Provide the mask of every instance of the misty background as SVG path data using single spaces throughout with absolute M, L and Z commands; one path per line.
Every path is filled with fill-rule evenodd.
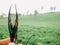
M 18 12 L 19 13 L 23 15 L 24 14 L 25 15 L 29 14 L 27 15 L 32 14 L 34 14 L 35 9 L 38 13 L 42 13 L 53 12 L 60 12 L 60 8 L 59 3 L 60 5 L 60 0 L 0 0 L 0 15 L 3 14 L 1 15 L 5 14 L 8 15 L 8 12 L 11 5 L 12 5 L 12 7 L 11 12 L 14 13 L 15 13 L 14 5 L 16 5 Z

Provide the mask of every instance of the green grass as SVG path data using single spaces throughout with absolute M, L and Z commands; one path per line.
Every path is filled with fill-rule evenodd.
M 47 13 L 45 14 L 39 14 L 31 16 L 22 16 L 20 17 L 19 15 L 19 20 L 18 33 L 18 38 L 17 42 L 20 43 L 24 43 L 22 44 L 26 45 L 27 42 L 28 44 L 29 45 L 60 45 L 60 13 Z M 9 37 L 8 23 L 7 18 L 0 18 L 0 39 L 3 39 Z

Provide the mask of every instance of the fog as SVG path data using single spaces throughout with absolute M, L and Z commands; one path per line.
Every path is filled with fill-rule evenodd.
M 9 9 L 12 4 L 12 10 L 10 11 L 14 13 L 15 12 L 14 7 L 14 5 L 16 5 L 18 12 L 19 13 L 23 14 L 27 14 L 27 12 L 32 13 L 33 15 L 34 11 L 35 10 L 36 10 L 40 13 L 42 13 L 51 12 L 50 7 L 56 7 L 56 8 L 55 12 L 59 12 L 60 10 L 60 5 L 59 7 L 60 1 L 60 0 L 0 0 L 0 14 L 3 13 L 8 14 Z M 43 10 L 41 10 L 41 7 L 43 7 Z

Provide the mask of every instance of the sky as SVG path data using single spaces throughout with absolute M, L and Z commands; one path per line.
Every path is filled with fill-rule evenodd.
M 58 12 L 56 11 L 60 11 L 60 0 L 0 0 L 0 13 L 3 13 L 8 14 L 9 9 L 12 4 L 12 7 L 11 12 L 15 13 L 14 5 L 15 6 L 16 5 L 18 13 L 25 14 L 27 14 L 27 11 L 30 11 L 28 12 L 33 14 L 34 12 L 34 10 L 38 10 L 39 13 L 51 12 L 50 7 L 55 7 L 56 5 L 56 10 L 54 11 Z M 44 9 L 42 10 L 41 11 L 41 6 L 44 6 Z

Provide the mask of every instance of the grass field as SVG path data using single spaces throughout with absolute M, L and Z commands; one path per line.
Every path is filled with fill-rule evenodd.
M 44 13 L 46 14 L 41 14 L 26 16 L 22 16 L 20 17 L 19 15 L 19 19 L 18 22 L 19 20 L 18 33 L 18 38 L 17 42 L 20 43 L 24 44 L 25 45 L 27 44 L 25 43 L 29 43 L 26 45 L 60 45 L 60 13 Z M 1 18 L 0 16 L 0 39 L 3 39 L 9 37 L 9 33 L 8 26 L 7 18 Z

